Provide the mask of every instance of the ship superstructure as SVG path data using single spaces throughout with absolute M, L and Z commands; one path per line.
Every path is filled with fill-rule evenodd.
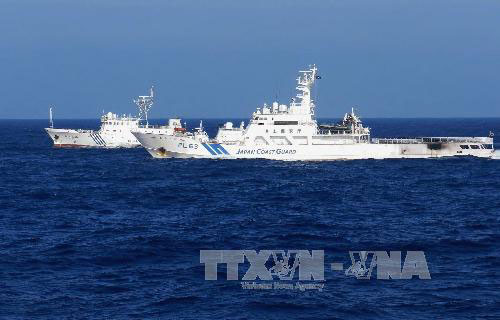
M 342 121 L 333 125 L 318 125 L 315 115 L 315 104 L 311 96 L 311 90 L 316 80 L 321 78 L 318 74 L 317 68 L 313 65 L 308 70 L 302 71 L 297 79 L 297 94 L 289 105 L 274 103 L 257 108 L 246 127 L 242 124 L 236 128 L 230 121 L 222 126 L 214 139 L 210 139 L 201 126 L 193 132 L 175 132 L 171 134 L 146 134 L 134 132 L 135 136 L 153 157 L 160 158 L 176 157 L 217 158 L 260 158 L 286 160 L 326 160 L 347 159 L 422 158 L 467 155 L 490 158 L 493 154 L 493 137 L 428 137 L 408 139 L 371 139 L 370 128 L 364 126 L 360 118 L 353 109 L 345 115 Z
M 122 147 L 127 148 L 140 146 L 139 142 L 131 132 L 132 130 L 140 128 L 144 121 L 148 126 L 148 113 L 154 102 L 154 91 L 152 87 L 148 96 L 140 96 L 133 101 L 138 106 L 139 110 L 138 116 L 124 115 L 119 115 L 111 112 L 101 115 L 101 125 L 99 130 L 73 129 L 61 129 L 53 127 L 52 114 L 52 107 L 50 110 L 50 127 L 45 129 L 48 134 L 52 139 L 55 147 L 92 147 L 111 148 Z

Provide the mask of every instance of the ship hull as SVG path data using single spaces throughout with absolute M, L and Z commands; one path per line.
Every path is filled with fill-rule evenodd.
M 261 159 L 284 160 L 336 160 L 369 159 L 414 158 L 433 158 L 457 156 L 471 156 L 489 158 L 493 156 L 493 149 L 486 149 L 482 143 L 365 143 L 318 145 L 257 145 L 249 146 L 232 144 L 202 143 L 191 138 L 183 136 L 158 135 L 134 133 L 139 141 L 154 158 L 202 158 L 225 159 Z M 464 150 L 464 144 L 469 148 Z
M 53 142 L 54 147 L 67 148 L 86 148 L 84 147 L 93 148 L 128 148 L 139 147 L 140 145 L 139 141 L 129 132 L 121 132 L 119 136 L 110 134 L 105 132 L 90 130 L 59 129 L 53 128 L 46 128 L 45 130 Z

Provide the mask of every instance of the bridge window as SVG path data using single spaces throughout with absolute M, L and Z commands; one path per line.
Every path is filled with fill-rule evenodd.
M 274 125 L 298 125 L 298 121 L 274 121 Z
M 471 145 L 470 147 L 473 149 L 479 149 L 479 146 L 477 145 Z
M 469 149 L 469 146 L 467 145 L 461 145 L 459 146 L 463 149 Z
M 493 149 L 493 145 L 489 144 L 483 144 L 484 149 Z

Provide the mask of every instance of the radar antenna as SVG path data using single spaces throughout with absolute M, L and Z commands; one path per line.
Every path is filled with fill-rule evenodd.
M 148 112 L 152 106 L 154 102 L 154 88 L 153 85 L 150 89 L 150 95 L 148 96 L 140 96 L 136 99 L 132 101 L 138 106 L 139 110 L 139 119 L 142 119 L 144 116 L 144 120 L 146 120 L 146 125 L 148 125 Z

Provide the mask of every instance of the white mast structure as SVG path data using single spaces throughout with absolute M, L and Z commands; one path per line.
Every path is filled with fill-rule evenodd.
M 146 125 L 148 125 L 148 112 L 152 106 L 154 102 L 154 87 L 153 85 L 150 89 L 150 95 L 148 96 L 139 96 L 138 99 L 133 100 L 136 105 L 138 106 L 139 110 L 139 117 L 141 120 L 143 116 L 146 121 Z
M 296 89 L 299 93 L 295 96 L 298 100 L 293 99 L 291 105 L 290 105 L 292 113 L 298 114 L 302 114 L 314 116 L 314 111 L 315 105 L 311 97 L 311 89 L 316 79 L 320 78 L 317 74 L 317 68 L 315 65 L 311 65 L 309 70 L 303 71 L 298 71 L 302 74 L 296 79 L 298 83 Z
M 53 116 L 52 107 L 50 107 L 49 110 L 49 118 L 50 128 L 54 128 L 53 121 Z

